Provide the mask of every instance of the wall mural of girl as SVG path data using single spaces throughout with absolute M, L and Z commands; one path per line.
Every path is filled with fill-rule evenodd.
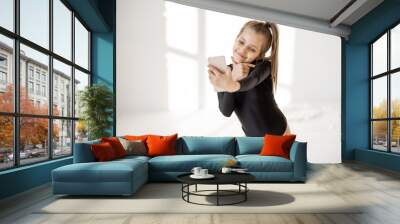
M 225 116 L 229 117 L 234 111 L 240 121 L 244 132 L 248 136 L 263 136 L 266 134 L 283 135 L 290 134 L 290 130 L 285 116 L 279 108 L 275 100 L 274 95 L 277 86 L 278 72 L 278 58 L 279 34 L 277 25 L 273 23 L 251 20 L 244 24 L 236 38 L 234 43 L 232 61 L 224 73 L 211 64 L 208 65 L 209 80 L 217 92 L 220 112 Z M 267 52 L 271 53 L 266 57 Z

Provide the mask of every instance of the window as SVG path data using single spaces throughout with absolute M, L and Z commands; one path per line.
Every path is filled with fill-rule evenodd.
M 76 70 L 75 73 L 75 113 L 75 117 L 79 117 L 81 113 L 80 106 L 79 108 L 80 98 L 80 92 L 84 90 L 87 85 L 88 87 L 89 83 L 89 75 L 78 70 Z
M 49 13 L 45 13 L 49 11 L 49 0 L 34 0 L 36 1 L 28 0 L 20 0 L 20 32 L 22 36 L 43 47 L 47 49 L 49 48 Z
M 66 155 L 70 155 L 72 152 L 72 146 L 71 148 L 72 142 L 72 121 L 70 120 L 65 120 L 55 119 L 57 120 L 53 120 L 53 142 L 54 148 L 53 153 L 53 157 L 58 157 Z
M 6 68 L 7 66 L 7 57 L 6 56 L 1 54 L 0 57 L 0 67 Z
M 28 90 L 29 94 L 33 94 L 34 92 L 34 83 L 30 81 L 28 83 Z
M 65 100 L 64 97 L 66 94 L 67 96 L 72 94 L 71 90 L 69 89 L 65 89 L 64 84 L 68 83 L 72 84 L 72 70 L 71 66 L 69 66 L 55 59 L 53 60 L 54 68 L 53 72 L 54 82 L 53 87 L 54 95 L 53 104 L 58 104 L 59 103 L 58 98 L 60 92 L 60 99 L 63 104 Z M 64 113 L 61 113 L 62 116 L 65 116 L 72 117 L 72 108 L 68 107 Z M 60 112 L 58 108 L 55 110 L 53 110 L 53 114 L 59 114 Z M 67 100 L 69 105 L 73 104 L 72 103 L 72 98 L 68 99 Z M 52 105 L 55 106 L 57 105 Z
M 14 48 L 13 40 L 5 36 L 0 33 L 0 112 L 14 112 L 14 85 L 12 81 L 13 71 L 13 66 L 7 65 L 12 61 Z M 0 15 L 0 22 L 2 19 L 2 15 Z M 1 7 L 3 3 L 0 3 L 0 7 Z M 0 170 L 2 166 L 0 165 Z M 1 161 L 0 159 L 0 163 L 1 165 Z M 1 144 L 0 149 L 1 151 Z M 1 135 L 0 138 L 1 140 Z
M 59 0 L 53 0 L 53 16 L 54 28 L 53 32 L 54 38 L 54 52 L 71 61 L 71 52 L 72 44 L 71 46 L 72 32 L 72 25 L 71 21 L 72 17 L 72 12 Z
M 1 92 L 5 92 L 6 91 L 7 79 L 7 56 L 5 55 L 0 52 L 0 90 Z
M 39 81 L 40 81 L 40 70 L 37 69 L 36 72 L 36 80 Z
M 29 66 L 29 72 L 28 70 L 29 79 L 32 80 L 34 79 L 34 75 L 33 68 L 32 66 Z
M 89 33 L 79 20 L 75 18 L 75 41 L 76 39 L 75 46 L 75 63 L 86 69 L 90 68 L 89 67 Z
M 400 153 L 400 43 L 400 24 L 387 31 L 370 45 L 371 59 L 371 74 L 370 76 L 371 88 L 371 149 L 395 153 Z
M 79 119 L 79 113 L 74 114 L 76 101 L 79 97 L 74 95 L 80 90 L 74 90 L 73 86 L 80 88 L 89 85 L 90 73 L 90 33 L 85 24 L 76 16 L 67 1 L 57 0 L 0 0 L 0 26 L 5 29 L 0 29 L 0 166 L 0 170 L 10 169 L 25 165 L 72 155 L 76 135 L 81 139 L 87 139 L 86 126 Z M 19 87 L 15 88 L 14 75 L 19 81 Z M 19 63 L 18 74 L 13 68 Z M 15 62 L 14 58 L 19 58 L 19 62 Z M 19 90 L 19 94 L 15 94 L 15 89 Z M 14 32 L 14 25 L 19 32 Z M 20 23 L 14 24 L 14 20 Z M 7 87 L 1 87 L 5 83 Z M 52 79 L 53 85 L 49 84 Z M 19 46 L 14 46 L 15 42 Z
M 40 93 L 40 84 L 36 84 L 36 95 L 38 95 L 39 97 Z
M 1 71 L 0 72 L 0 84 L 2 85 L 6 85 L 7 83 L 7 74 L 5 72 Z
M 42 84 L 42 96 L 46 97 L 46 86 L 43 86 Z
M 21 166 L 22 165 L 40 161 L 46 160 L 49 158 L 48 141 L 48 119 L 41 118 L 22 117 L 20 120 L 20 143 L 19 152 Z M 35 133 L 35 138 L 32 137 L 32 133 Z M 38 100 L 36 104 L 41 104 Z
M 3 169 L 10 168 L 14 166 L 14 149 L 13 151 L 14 143 L 13 145 L 14 134 L 13 129 L 14 131 L 13 117 L 0 115 L 0 119 L 1 129 L 0 135 L 2 135 L 2 137 L 0 141 L 0 170 Z
M 14 12 L 13 8 L 14 0 L 1 0 L 0 3 L 0 7 L 1 11 L 0 16 L 0 26 L 11 31 L 15 30 L 13 29 L 14 25 L 13 22 Z

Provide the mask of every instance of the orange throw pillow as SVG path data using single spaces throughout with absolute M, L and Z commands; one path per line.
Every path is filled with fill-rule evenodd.
M 175 155 L 176 153 L 176 146 L 177 134 L 173 134 L 175 135 L 168 136 L 164 136 L 150 135 L 147 137 L 148 155 L 152 157 L 156 156 L 167 155 Z
M 146 138 L 147 139 L 149 135 L 134 136 L 132 135 L 126 135 L 123 137 L 127 140 L 132 141 L 142 140 L 140 141 L 146 142 Z
M 103 137 L 101 140 L 101 142 L 106 142 L 110 143 L 110 144 L 114 150 L 117 157 L 118 158 L 125 157 L 126 155 L 126 151 L 123 147 L 123 145 L 122 145 L 117 137 Z
M 103 161 L 107 161 L 112 160 L 117 158 L 117 157 L 113 148 L 111 144 L 107 142 L 102 142 L 104 143 L 94 144 L 91 145 L 91 149 L 96 159 L 96 160 L 101 162 Z
M 287 159 L 290 159 L 290 149 L 294 141 L 295 141 L 296 135 L 283 135 L 285 136 L 272 135 L 266 134 L 264 137 L 264 144 L 262 149 L 260 153 L 260 155 L 265 156 L 278 156 L 283 157 Z

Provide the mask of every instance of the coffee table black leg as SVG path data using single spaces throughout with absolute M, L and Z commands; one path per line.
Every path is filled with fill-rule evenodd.
M 247 181 L 245 184 L 245 201 L 247 201 L 247 191 L 248 193 L 247 185 Z
M 217 206 L 219 206 L 219 184 L 217 184 Z
M 197 184 L 195 184 L 195 190 L 197 193 Z
M 190 192 L 190 184 L 188 184 L 187 187 L 187 192 L 188 190 L 187 197 L 187 201 L 190 202 L 189 198 Z

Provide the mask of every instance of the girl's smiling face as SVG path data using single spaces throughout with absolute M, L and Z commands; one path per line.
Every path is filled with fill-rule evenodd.
M 247 28 L 245 28 L 241 34 L 236 38 L 233 48 L 233 60 L 237 63 L 250 63 L 259 58 L 260 55 L 264 44 L 265 44 L 266 40 L 264 35 L 257 33 L 251 29 Z

